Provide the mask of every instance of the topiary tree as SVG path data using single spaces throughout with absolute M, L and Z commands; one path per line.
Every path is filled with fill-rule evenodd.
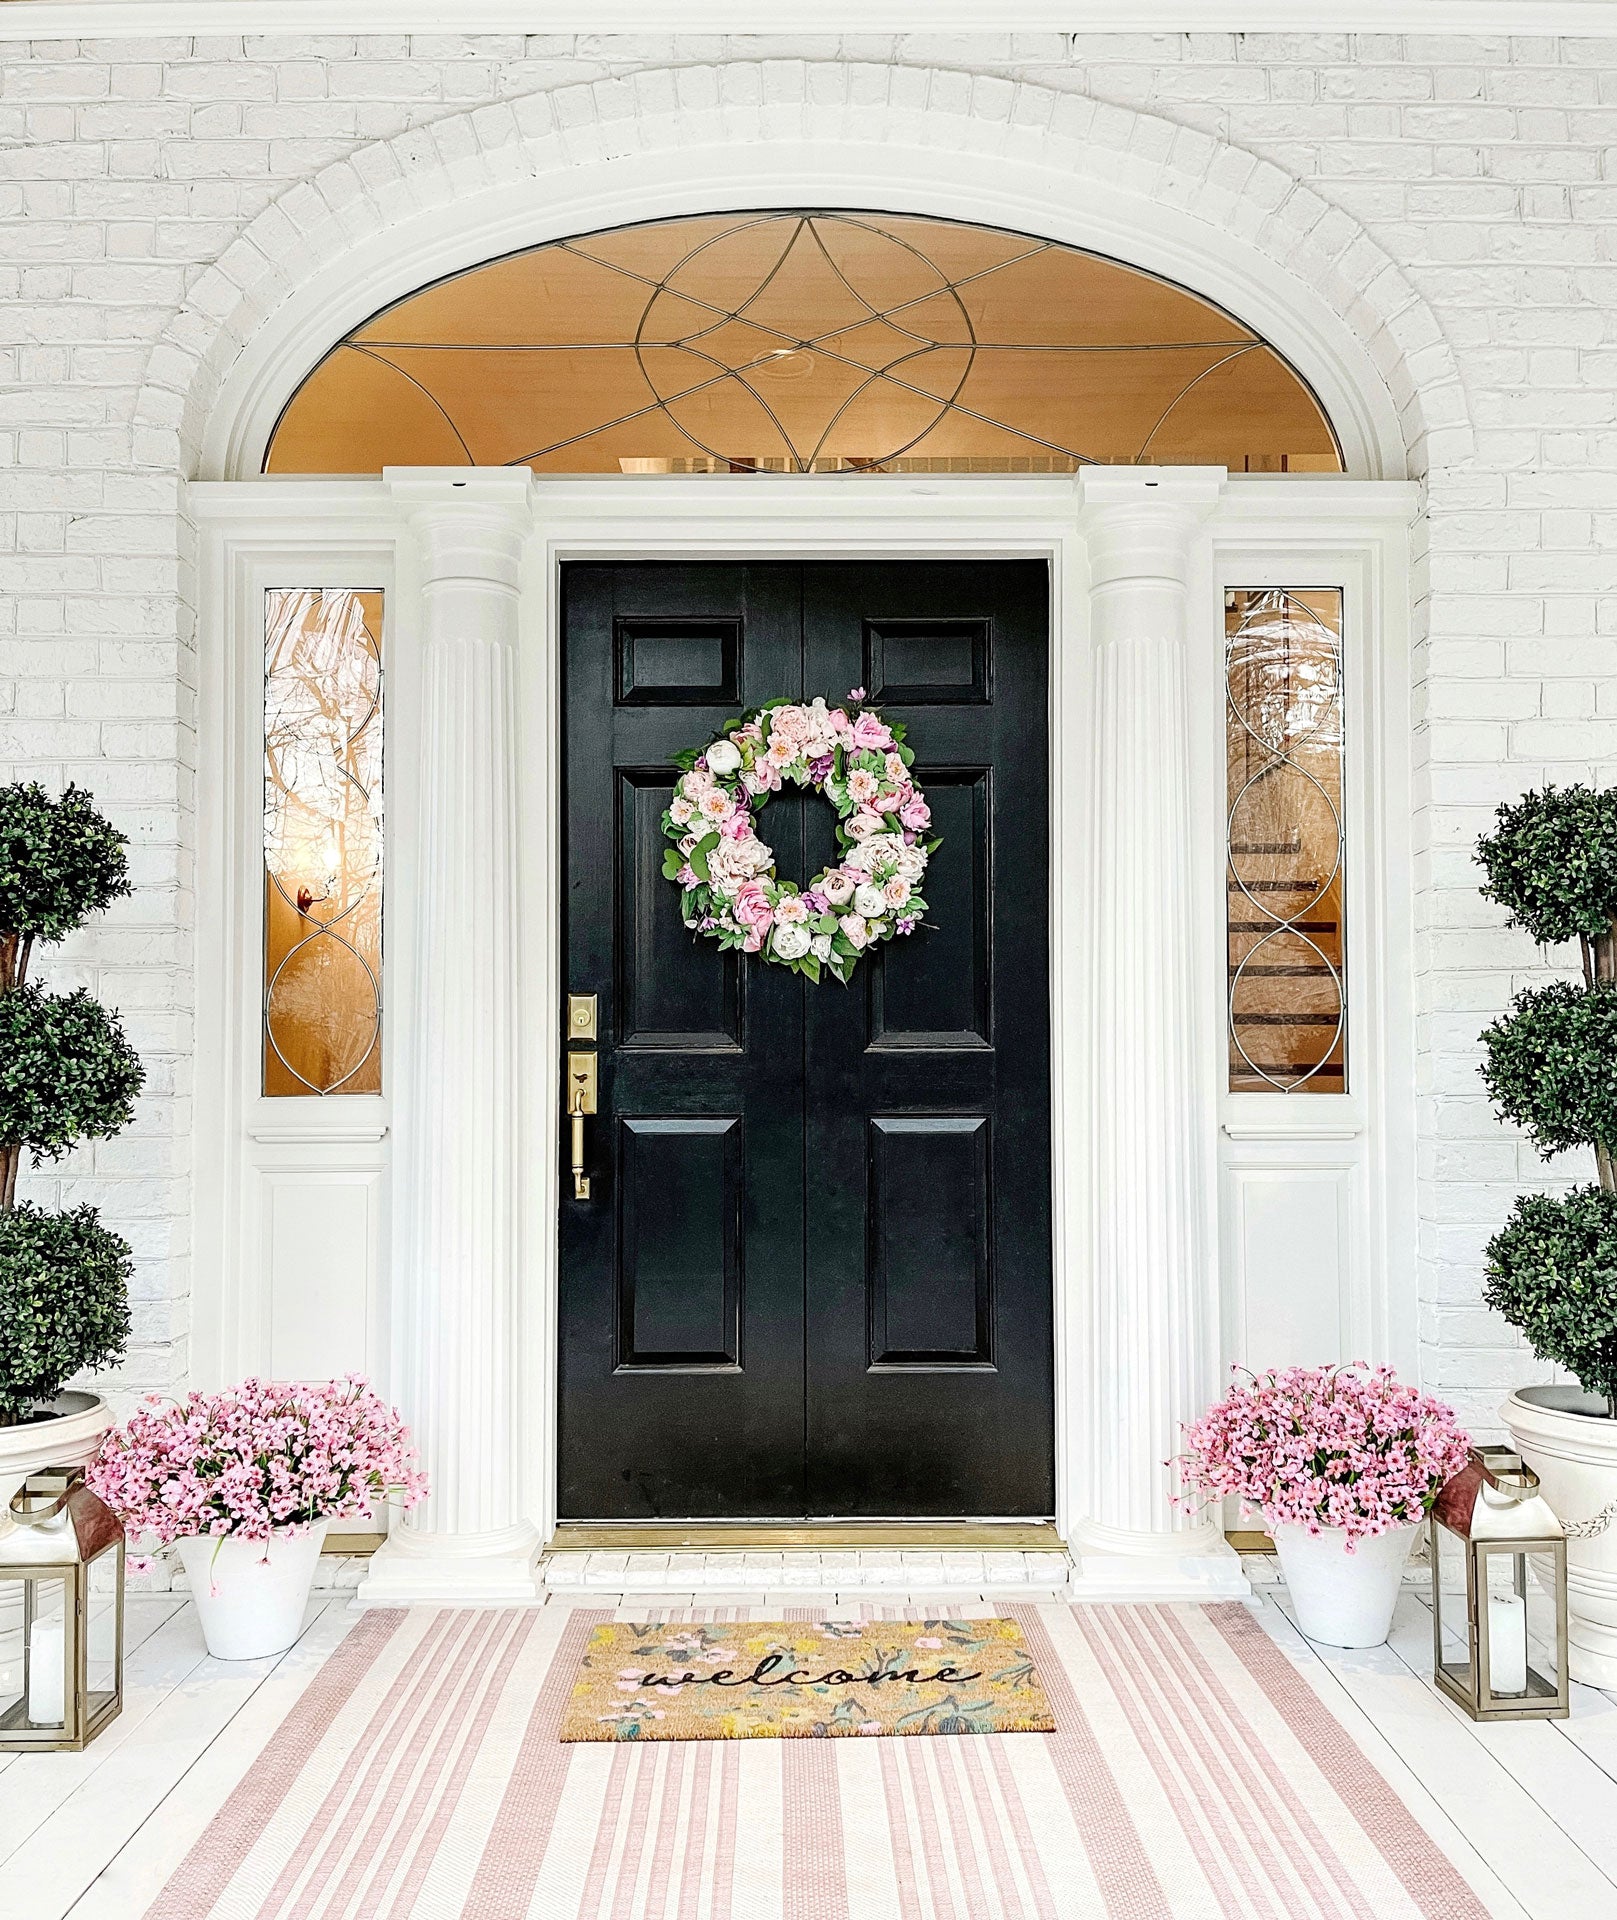
M 1486 1302 L 1525 1333 L 1536 1354 L 1572 1372 L 1587 1391 L 1605 1396 L 1609 1416 L 1617 1419 L 1617 791 L 1574 787 L 1530 793 L 1514 806 L 1499 807 L 1497 830 L 1477 844 L 1487 879 L 1483 894 L 1500 903 L 1543 946 L 1578 939 L 1584 982 L 1558 982 L 1517 995 L 1512 1013 L 1485 1030 L 1483 1078 L 1504 1117 L 1523 1127 L 1543 1157 L 1581 1145 L 1593 1148 L 1599 1182 L 1559 1196 L 1523 1195 L 1487 1250 Z
M 55 1397 L 74 1372 L 120 1359 L 129 1335 L 127 1292 L 132 1263 L 128 1244 L 101 1224 L 92 1206 L 58 1214 L 16 1200 L 17 1176 L 25 1151 L 38 1161 L 58 1158 L 83 1139 L 110 1137 L 128 1123 L 143 1080 L 142 1068 L 117 1019 L 82 989 L 51 995 L 27 979 L 35 943 L 60 941 L 112 901 L 130 893 L 124 839 L 75 786 L 55 800 L 36 784 L 0 786 L 0 1424 L 15 1424 Z

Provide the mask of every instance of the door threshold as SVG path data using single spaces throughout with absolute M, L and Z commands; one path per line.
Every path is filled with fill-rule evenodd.
M 940 1549 L 1064 1552 L 1064 1547 L 1054 1523 L 1018 1521 L 840 1521 L 731 1523 L 654 1521 L 618 1523 L 559 1522 L 546 1547 L 547 1553 L 608 1551 L 623 1552 L 651 1551 L 744 1552 L 797 1550 Z

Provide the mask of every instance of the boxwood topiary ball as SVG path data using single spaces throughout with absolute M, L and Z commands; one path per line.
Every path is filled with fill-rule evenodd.
M 51 1400 L 76 1373 L 120 1360 L 130 1335 L 127 1290 L 132 1271 L 131 1249 L 121 1237 L 101 1225 L 95 1209 L 86 1205 L 57 1215 L 25 1202 L 0 1213 L 0 1423 L 22 1419 L 32 1407 Z

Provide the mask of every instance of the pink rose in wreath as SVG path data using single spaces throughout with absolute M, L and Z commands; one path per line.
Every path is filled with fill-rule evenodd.
M 773 920 L 773 912 L 766 890 L 761 882 L 754 880 L 744 883 L 735 896 L 732 911 L 737 923 L 760 935 L 768 930 Z

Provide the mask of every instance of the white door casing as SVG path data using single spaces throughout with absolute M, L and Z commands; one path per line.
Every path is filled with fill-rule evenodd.
M 197 483 L 189 499 L 202 531 L 204 884 L 200 933 L 197 1376 L 211 1383 L 274 1367 L 276 1327 L 366 1328 L 364 1352 L 333 1353 L 403 1399 L 426 1439 L 435 1506 L 377 1558 L 365 1597 L 511 1599 L 553 1518 L 559 1005 L 558 567 L 565 558 L 1040 557 L 1051 569 L 1053 1161 L 1058 1515 L 1093 1595 L 1231 1592 L 1239 1583 L 1208 1519 L 1169 1506 L 1160 1470 L 1177 1429 L 1216 1390 L 1220 1359 L 1413 1359 L 1406 531 L 1416 490 L 1404 484 L 1303 477 L 1224 479 L 1215 469 L 1097 470 L 1077 477 L 661 476 L 530 480 L 462 470 L 392 472 L 385 480 Z M 388 880 L 385 1099 L 257 1099 L 259 662 L 265 585 L 388 587 Z M 1352 1091 L 1345 1097 L 1224 1094 L 1222 589 L 1225 584 L 1342 585 L 1347 596 Z M 470 967 L 453 950 L 464 920 L 442 881 L 443 725 L 497 789 L 502 739 L 518 824 L 510 861 L 479 834 L 466 843 L 492 886 L 503 872 L 516 935 L 510 986 Z M 434 649 L 460 643 L 444 623 L 444 593 L 494 594 L 512 623 L 511 731 L 447 714 Z M 514 1053 L 507 1074 L 490 1071 L 474 1119 L 426 1111 L 450 1062 L 424 994 L 513 1002 Z M 289 1166 L 308 1184 L 369 1195 L 323 1215 L 350 1238 L 362 1310 L 333 1294 L 340 1252 L 312 1271 L 276 1244 L 276 1201 Z M 482 1219 L 495 1163 L 510 1169 L 507 1263 L 487 1243 L 474 1314 L 457 1314 L 445 1269 L 465 1278 L 421 1211 L 428 1162 L 447 1220 Z M 1327 1252 L 1298 1273 L 1296 1237 L 1308 1232 Z M 1154 1053 L 1124 1053 L 1116 1036 L 1149 1035 Z M 466 535 L 504 515 L 499 540 Z

